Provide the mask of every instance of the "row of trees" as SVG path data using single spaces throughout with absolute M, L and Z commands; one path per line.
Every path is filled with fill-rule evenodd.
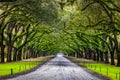
M 88 4 L 81 10 L 83 10 L 87 9 L 87 5 L 89 8 L 90 6 L 92 10 L 94 6 L 94 10 L 97 10 L 92 13 L 92 14 L 94 18 L 89 20 L 91 21 L 90 22 L 88 26 L 93 27 L 96 25 L 96 27 L 95 31 L 97 31 L 97 33 L 98 34 L 94 35 L 96 40 L 92 39 L 95 41 L 93 42 L 99 43 L 96 46 L 95 50 L 98 56 L 100 56 L 102 62 L 103 61 L 104 61 L 103 55 L 105 55 L 105 59 L 106 61 L 104 62 L 108 62 L 108 54 L 110 54 L 111 60 L 111 65 L 115 65 L 114 58 L 116 54 L 117 58 L 117 66 L 120 66 L 120 45 L 118 41 L 119 40 L 118 36 L 119 38 L 119 17 L 120 11 L 119 13 L 120 7 L 118 7 L 119 3 L 119 1 L 117 0 L 116 1 L 110 0 L 111 1 L 105 0 L 107 1 L 103 0 L 98 0 L 100 1 L 92 0 L 94 1 L 89 1 L 85 2 Z M 91 22 L 93 22 L 92 26 L 91 23 Z M 91 13 L 92 12 L 88 13 L 91 14 Z M 98 57 L 97 59 L 99 59 Z M 94 60 L 96 60 L 95 58 Z M 95 15 L 96 14 L 98 15 Z M 102 49 L 99 49 L 100 48 Z
M 0 48 L 1 62 L 4 62 L 5 58 L 6 58 L 8 62 L 10 61 L 14 61 L 38 56 L 45 55 L 55 54 L 60 51 L 67 55 L 85 58 L 103 62 L 108 63 L 109 63 L 109 57 L 110 59 L 111 65 L 115 65 L 115 59 L 117 59 L 117 66 L 120 66 L 120 41 L 119 36 L 120 30 L 119 25 L 120 27 L 120 1 L 118 0 L 64 0 L 56 0 L 58 1 L 50 0 L 21 0 L 11 3 L 1 3 L 0 6 L 1 11 L 0 12 L 0 44 Z
M 75 42 L 73 43 L 77 45 L 75 46 L 68 45 L 69 47 L 70 48 L 75 50 L 71 50 L 71 55 L 73 55 L 79 57 L 84 57 L 90 59 L 92 59 L 96 61 L 101 61 L 107 63 L 109 63 L 109 56 L 111 60 L 111 65 L 115 65 L 115 57 L 116 55 L 117 62 L 117 66 L 120 66 L 120 52 L 119 35 L 119 30 L 120 13 L 120 9 L 119 5 L 120 1 L 119 0 L 113 1 L 115 0 L 81 0 L 83 1 L 76 0 L 77 2 L 73 4 L 77 6 L 77 10 L 73 17 L 72 15 L 71 20 L 66 21 L 67 24 L 68 22 L 68 26 L 66 23 L 66 30 L 69 32 L 66 32 L 71 34 L 69 35 L 74 35 L 70 38 L 72 38 L 72 42 Z M 73 28 L 74 26 L 76 28 Z M 69 29 L 70 31 L 67 30 Z M 72 28 L 70 28 L 71 26 Z M 81 5 L 78 5 L 79 4 Z
M 35 51 L 33 47 L 29 47 L 31 41 L 32 42 L 37 36 L 35 35 L 38 35 L 37 33 L 39 32 L 39 36 L 39 37 L 43 36 L 43 34 L 47 33 L 43 30 L 39 30 L 40 26 L 40 24 L 46 23 L 47 24 L 51 24 L 51 22 L 54 22 L 57 15 L 57 13 L 55 10 L 54 4 L 50 1 L 49 2 L 46 0 L 47 1 L 37 0 L 19 0 L 15 2 L 6 2 L 0 3 L 0 56 L 1 62 L 5 62 L 5 59 L 8 62 L 20 60 L 32 57 L 36 57 L 38 55 L 34 55 L 39 52 Z M 52 14 L 55 13 L 56 13 L 56 14 Z

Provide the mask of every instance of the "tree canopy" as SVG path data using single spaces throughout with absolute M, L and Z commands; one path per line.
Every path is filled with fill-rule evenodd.
M 82 57 L 95 60 L 100 61 L 107 63 L 109 63 L 109 56 L 111 59 L 111 65 L 115 65 L 114 59 L 117 59 L 117 66 L 120 66 L 120 38 L 119 40 L 120 34 L 119 36 L 120 30 L 120 1 L 118 0 L 15 0 L 17 1 L 9 2 L 0 2 L 0 54 L 1 62 L 5 62 L 5 58 L 7 58 L 7 61 L 15 61 L 32 57 L 37 57 L 42 55 L 46 55 L 55 54 L 58 52 L 61 52 L 67 55 L 75 56 L 78 57 Z

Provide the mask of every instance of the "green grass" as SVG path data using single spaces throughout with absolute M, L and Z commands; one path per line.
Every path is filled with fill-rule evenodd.
M 12 62 L 10 63 L 0 64 L 0 76 L 8 75 L 18 73 L 32 68 L 38 65 L 39 64 L 41 64 L 41 62 Z
M 84 66 L 93 71 L 101 74 L 109 77 L 113 80 L 120 80 L 120 67 L 113 66 L 105 64 L 99 63 L 79 63 L 79 64 Z

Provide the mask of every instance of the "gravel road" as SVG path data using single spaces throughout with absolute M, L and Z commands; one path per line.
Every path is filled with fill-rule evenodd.
M 60 54 L 58 55 L 54 58 L 42 66 L 40 67 L 35 71 L 24 75 L 21 75 L 17 77 L 9 79 L 7 80 L 103 80 L 101 79 L 100 79 L 91 74 L 87 72 L 81 67 L 78 66 L 72 62 L 61 55 Z

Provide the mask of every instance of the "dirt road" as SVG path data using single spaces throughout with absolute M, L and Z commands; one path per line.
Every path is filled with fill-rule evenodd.
M 23 75 L 19 76 L 15 78 L 7 79 L 10 80 L 103 80 L 101 79 L 100 79 L 94 76 L 87 72 L 81 67 L 80 67 L 73 63 L 72 62 L 61 55 L 57 55 L 57 56 L 45 64 L 41 67 L 39 67 L 36 71 Z

